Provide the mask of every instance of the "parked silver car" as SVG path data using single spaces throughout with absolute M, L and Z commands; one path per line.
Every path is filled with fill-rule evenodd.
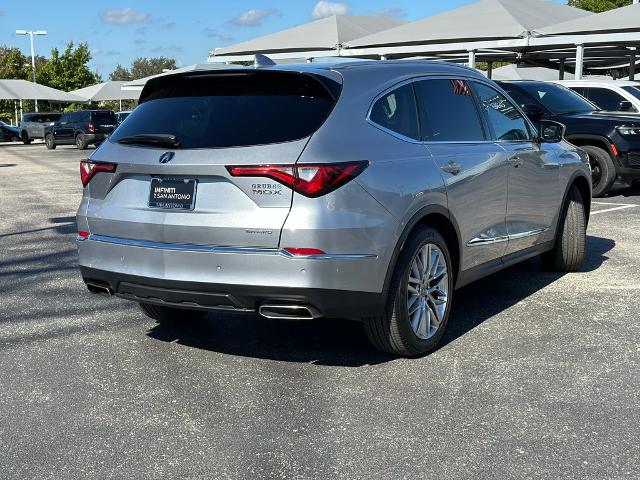
M 473 70 L 451 64 L 420 61 L 383 61 L 239 68 L 168 75 L 149 81 L 129 118 L 80 167 L 85 192 L 77 214 L 79 259 L 83 279 L 91 291 L 116 295 L 139 302 L 146 313 L 157 320 L 201 317 L 206 311 L 257 312 L 266 318 L 307 319 L 333 317 L 361 320 L 374 347 L 403 356 L 422 355 L 435 347 L 446 329 L 455 289 L 540 253 L 551 268 L 561 271 L 578 270 L 583 260 L 591 197 L 590 171 L 585 153 L 563 140 L 563 125 L 543 121 L 538 131 L 499 87 Z
M 45 126 L 49 125 L 59 120 L 62 114 L 58 113 L 42 112 L 40 113 L 25 113 L 22 117 L 20 124 L 20 137 L 24 144 L 30 144 L 33 139 L 44 139 L 44 134 Z

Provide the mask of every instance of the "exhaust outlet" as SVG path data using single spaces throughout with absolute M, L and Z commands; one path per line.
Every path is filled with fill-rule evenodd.
M 264 304 L 259 307 L 258 313 L 262 316 L 269 319 L 305 320 L 312 320 L 322 317 L 319 311 L 313 307 L 306 305 L 295 305 L 273 304 Z
M 91 281 L 88 282 L 86 282 L 86 286 L 91 293 L 106 295 L 111 296 L 113 295 L 113 291 L 109 285 Z

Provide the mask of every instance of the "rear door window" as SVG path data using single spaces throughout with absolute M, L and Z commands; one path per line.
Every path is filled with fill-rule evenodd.
M 167 76 L 147 84 L 140 104 L 116 130 L 109 140 L 116 142 L 125 137 L 146 134 L 173 134 L 180 142 L 183 148 L 216 148 L 280 143 L 301 139 L 311 135 L 323 124 L 334 106 L 340 86 L 326 78 L 318 79 L 314 75 L 291 72 L 245 71 Z
M 411 139 L 419 140 L 420 136 L 419 131 L 417 110 L 413 88 L 412 84 L 407 84 L 396 89 L 391 92 L 384 95 L 375 102 L 373 106 L 369 117 L 372 122 L 390 131 Z
M 588 94 L 588 98 L 600 108 L 607 111 L 617 111 L 621 102 L 626 100 L 622 95 L 612 90 L 605 88 L 593 87 L 589 87 Z
M 487 140 L 483 126 L 470 85 L 466 80 L 458 79 L 435 79 L 419 81 L 415 83 L 423 141 L 450 142 L 470 142 Z
M 101 125 L 114 125 L 117 123 L 117 119 L 115 113 L 110 111 L 102 111 L 98 112 L 92 112 L 92 122 Z
M 474 85 L 479 98 L 482 110 L 488 122 L 492 127 L 495 135 L 495 139 L 499 141 L 526 141 L 530 140 L 530 133 L 526 122 L 524 118 L 512 103 L 503 95 L 496 90 L 486 85 L 474 81 Z

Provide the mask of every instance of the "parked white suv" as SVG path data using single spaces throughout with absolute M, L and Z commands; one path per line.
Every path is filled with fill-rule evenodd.
M 640 82 L 620 80 L 565 80 L 561 81 L 553 81 L 571 89 L 580 94 L 601 109 L 607 111 L 622 111 L 632 113 L 636 113 L 640 112 Z

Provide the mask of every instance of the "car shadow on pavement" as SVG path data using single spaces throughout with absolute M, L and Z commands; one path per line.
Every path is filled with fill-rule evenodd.
M 179 319 L 158 323 L 147 334 L 155 339 L 226 354 L 290 362 L 312 363 L 318 365 L 356 367 L 379 364 L 393 360 L 395 357 L 380 353 L 369 346 L 361 324 L 346 320 L 322 320 L 300 322 L 269 320 L 254 315 L 210 314 L 204 320 L 195 322 L 184 322 Z M 490 276 L 456 292 L 455 303 L 448 327 L 439 349 L 447 345 L 493 316 L 519 302 L 562 277 L 562 274 L 545 271 L 539 259 L 532 259 L 521 264 Z M 612 239 L 588 236 L 587 254 L 583 272 L 589 272 L 596 269 L 607 259 L 606 254 L 616 245 Z
M 545 269 L 539 256 L 492 275 L 469 285 L 459 290 L 455 294 L 454 306 L 451 313 L 448 327 L 438 348 L 442 348 L 462 336 L 488 319 L 521 301 L 564 276 L 564 273 L 552 272 Z M 596 270 L 609 258 L 606 254 L 615 247 L 615 241 L 607 238 L 587 236 L 587 254 L 580 273 L 586 273 Z

